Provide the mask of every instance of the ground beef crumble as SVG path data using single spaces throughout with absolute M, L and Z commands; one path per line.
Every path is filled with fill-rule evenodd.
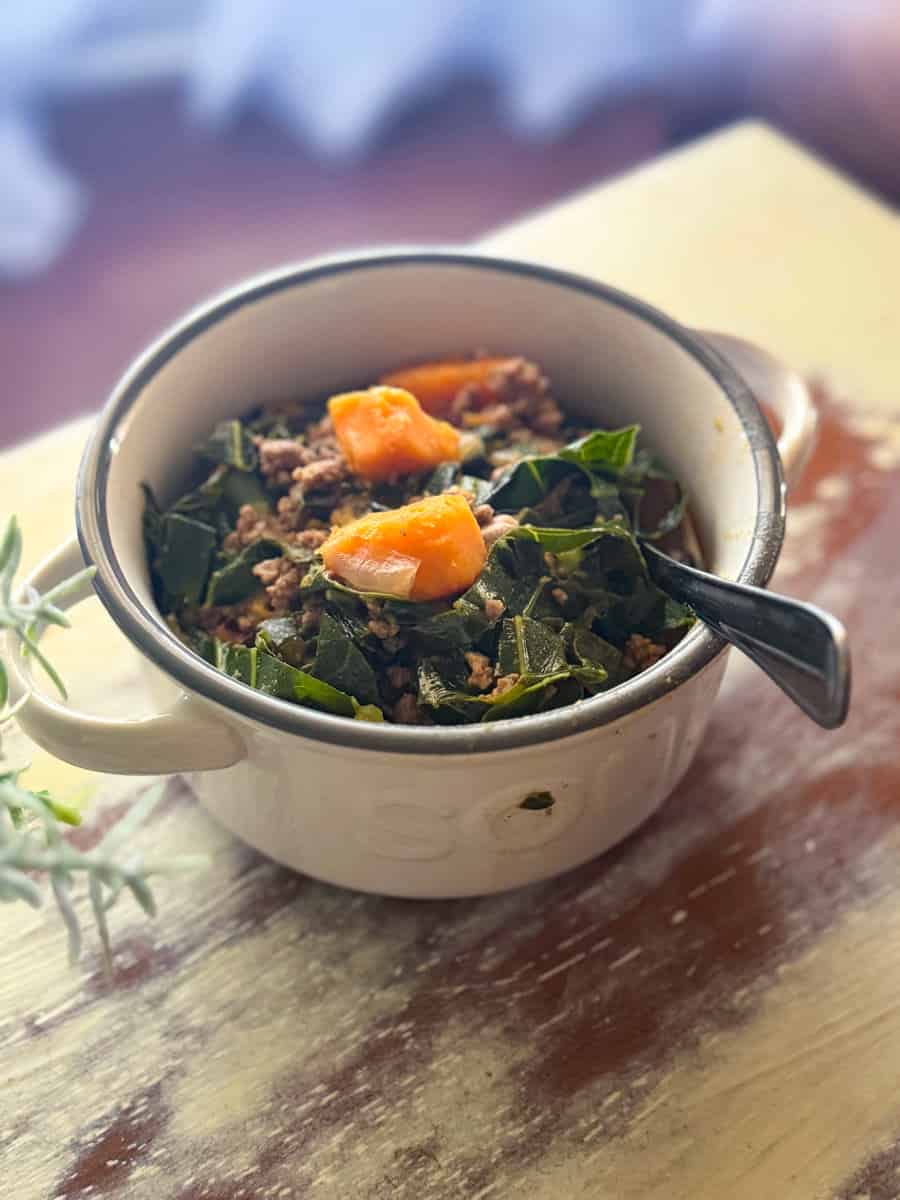
M 260 471 L 272 486 L 285 487 L 290 484 L 293 471 L 303 464 L 304 447 L 295 439 L 259 439 L 258 444 Z
M 303 569 L 286 557 L 279 557 L 261 561 L 252 568 L 253 572 L 260 580 L 265 589 L 273 612 L 281 612 L 289 610 L 297 599 L 303 573 Z
M 484 603 L 484 610 L 486 615 L 491 622 L 495 622 L 501 618 L 505 610 L 505 606 L 502 601 L 494 597 L 488 597 Z
M 488 524 L 482 528 L 482 536 L 488 549 L 500 538 L 518 526 L 518 520 L 510 514 L 497 514 Z
M 519 681 L 520 675 L 516 673 L 511 673 L 497 678 L 494 688 L 489 694 L 492 699 L 501 696 L 513 688 Z
M 465 653 L 465 659 L 470 671 L 467 681 L 468 686 L 482 692 L 490 688 L 494 681 L 494 670 L 490 659 L 485 654 L 473 651 Z
M 622 663 L 624 667 L 629 670 L 641 671 L 651 666 L 660 660 L 667 653 L 667 647 L 639 634 L 633 634 L 626 640 Z
M 550 393 L 548 381 L 536 365 L 522 358 L 512 358 L 504 362 L 490 374 L 485 384 L 466 386 L 459 391 L 451 404 L 449 415 L 451 421 L 464 427 L 472 428 L 485 425 L 512 433 L 516 429 L 528 430 L 539 434 L 552 435 L 560 430 L 564 422 L 563 413 Z

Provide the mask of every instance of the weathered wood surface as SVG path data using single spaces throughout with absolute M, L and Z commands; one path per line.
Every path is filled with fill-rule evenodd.
M 175 781 L 143 841 L 148 853 L 202 849 L 212 857 L 208 872 L 164 883 L 155 924 L 123 905 L 113 913 L 115 975 L 106 979 L 91 935 L 81 969 L 66 969 L 63 931 L 53 910 L 36 915 L 6 909 L 0 964 L 0 1194 L 22 1200 L 86 1197 L 177 1200 L 550 1198 L 709 1200 L 779 1197 L 890 1200 L 900 1195 L 900 655 L 895 644 L 900 593 L 900 406 L 889 370 L 900 332 L 900 233 L 879 208 L 763 132 L 742 130 L 503 235 L 495 244 L 575 264 L 657 299 L 688 320 L 747 333 L 858 384 L 848 396 L 822 394 L 823 437 L 793 508 L 778 585 L 830 607 L 852 628 L 856 693 L 849 724 L 830 736 L 815 729 L 754 669 L 733 660 L 707 741 L 688 777 L 656 819 L 612 854 L 553 882 L 489 900 L 425 903 L 373 899 L 339 891 L 294 875 L 235 843 Z M 65 533 L 81 425 L 0 460 L 5 495 L 15 495 L 35 556 Z M 55 649 L 78 700 L 119 713 L 138 698 L 134 656 L 99 612 L 85 608 Z M 73 770 L 34 752 L 33 778 L 91 799 L 91 821 L 75 836 L 89 844 L 124 806 L 136 783 Z M 680 305 L 667 293 L 666 246 L 672 271 L 687 261 L 682 205 L 690 194 L 702 200 L 716 253 L 682 276 Z M 744 232 L 757 219 L 771 233 L 778 323 L 764 307 L 765 289 Z M 816 240 L 838 290 L 871 274 L 881 291 L 849 295 L 803 284 Z M 633 263 L 622 251 L 652 194 L 655 226 Z M 749 145 L 768 184 L 750 196 L 739 176 Z M 886 345 L 880 364 L 862 356 L 876 327 Z M 37 486 L 37 461 L 54 466 L 53 487 Z M 831 342 L 837 308 L 846 314 L 843 337 Z M 818 198 L 804 233 L 796 210 Z M 801 246 L 778 242 L 785 229 L 801 231 Z M 597 241 L 584 236 L 585 213 L 593 212 Z

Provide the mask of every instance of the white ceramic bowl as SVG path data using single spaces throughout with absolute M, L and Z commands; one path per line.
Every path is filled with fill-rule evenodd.
M 359 385 L 398 363 L 486 348 L 525 355 L 541 363 L 570 410 L 600 426 L 640 421 L 647 438 L 690 489 L 696 522 L 712 569 L 724 576 L 763 586 L 774 568 L 783 538 L 784 481 L 776 443 L 747 384 L 712 342 L 639 302 L 601 284 L 532 264 L 450 252 L 390 252 L 314 263 L 255 278 L 196 310 L 149 349 L 122 379 L 102 413 L 83 460 L 77 494 L 78 541 L 61 548 L 30 580 L 43 590 L 87 561 L 97 565 L 95 587 L 108 612 L 145 657 L 160 710 L 153 718 L 112 721 L 86 715 L 32 693 L 19 718 L 35 741 L 67 761 L 98 770 L 140 774 L 187 772 L 204 804 L 240 837 L 276 859 L 320 879 L 368 891 L 410 897 L 462 896 L 497 891 L 553 875 L 599 854 L 639 825 L 658 807 L 684 774 L 703 736 L 725 665 L 722 641 L 700 625 L 657 665 L 608 693 L 547 714 L 482 725 L 452 728 L 384 726 L 330 716 L 254 692 L 195 657 L 169 631 L 153 605 L 141 533 L 142 480 L 167 502 L 177 494 L 195 444 L 217 419 L 242 413 L 260 402 Z M 782 454 L 795 466 L 807 451 L 815 424 L 803 384 L 745 343 L 719 343 L 751 373 L 782 420 Z M 550 792 L 555 803 L 542 811 L 520 807 L 537 790 Z M 20 688 L 26 667 L 11 649 Z

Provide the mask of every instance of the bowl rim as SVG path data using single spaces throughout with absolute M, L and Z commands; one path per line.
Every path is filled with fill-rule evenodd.
M 86 562 L 96 565 L 95 590 L 114 621 L 145 656 L 186 689 L 235 714 L 287 733 L 332 746 L 411 755 L 467 754 L 493 752 L 560 740 L 616 721 L 667 696 L 707 666 L 725 648 L 724 640 L 700 623 L 656 665 L 605 693 L 547 713 L 467 726 L 414 726 L 358 721 L 305 708 L 258 692 L 216 670 L 168 632 L 135 592 L 114 551 L 105 504 L 110 465 L 117 448 L 117 430 L 152 378 L 186 345 L 238 309 L 279 292 L 311 284 L 327 276 L 365 270 L 427 265 L 470 268 L 535 278 L 615 305 L 653 326 L 692 356 L 718 384 L 738 416 L 752 454 L 757 490 L 757 511 L 750 544 L 738 577 L 740 583 L 764 587 L 774 570 L 784 535 L 785 485 L 774 436 L 752 392 L 732 366 L 700 337 L 649 304 L 596 280 L 535 262 L 463 249 L 401 247 L 329 256 L 290 265 L 251 277 L 194 308 L 156 339 L 121 376 L 103 408 L 82 457 L 76 489 L 76 530 Z

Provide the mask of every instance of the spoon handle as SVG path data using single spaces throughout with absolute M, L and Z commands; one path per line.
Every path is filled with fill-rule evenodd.
M 642 548 L 652 576 L 661 588 L 692 607 L 700 619 L 759 665 L 790 698 L 817 723 L 828 729 L 841 725 L 847 716 L 850 690 L 850 658 L 846 630 L 837 619 L 815 606 L 760 589 L 725 580 L 674 561 L 651 545 L 644 544 Z

